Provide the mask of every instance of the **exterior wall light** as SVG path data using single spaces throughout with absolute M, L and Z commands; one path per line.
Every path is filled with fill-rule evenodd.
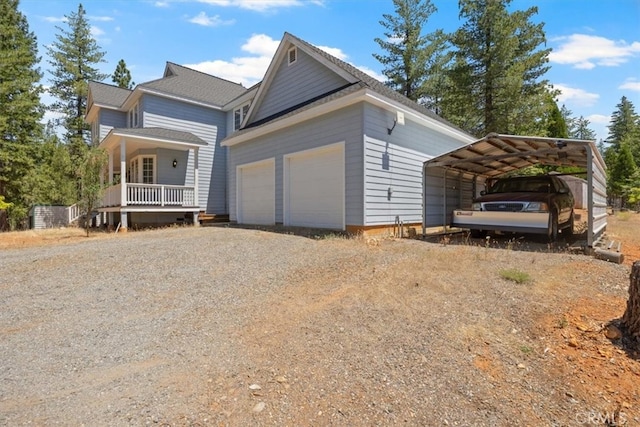
M 178 163 L 177 159 L 174 159 L 172 163 L 172 165 L 175 169 L 176 168 Z

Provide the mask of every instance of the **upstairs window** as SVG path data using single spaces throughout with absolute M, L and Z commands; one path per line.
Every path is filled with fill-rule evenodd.
M 132 109 L 129 112 L 128 119 L 129 117 L 129 123 L 128 123 L 130 128 L 135 128 L 139 127 L 139 105 L 137 102 Z
M 238 130 L 241 126 L 244 120 L 248 113 L 249 107 L 249 103 L 246 104 L 241 106 L 234 110 L 234 130 Z
M 297 48 L 295 47 L 293 47 L 288 50 L 288 65 L 290 65 L 294 64 L 297 60 Z

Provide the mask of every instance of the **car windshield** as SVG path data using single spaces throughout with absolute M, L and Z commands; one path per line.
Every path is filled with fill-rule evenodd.
M 545 179 L 506 179 L 497 181 L 489 191 L 489 193 L 498 193 L 521 192 L 537 192 L 548 193 L 550 189 L 550 182 Z

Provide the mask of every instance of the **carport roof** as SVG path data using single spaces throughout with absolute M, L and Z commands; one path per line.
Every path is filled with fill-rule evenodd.
M 545 165 L 572 166 L 580 167 L 585 169 L 589 167 L 589 151 L 599 158 L 600 164 L 605 165 L 593 141 L 543 137 L 507 135 L 492 133 L 479 140 L 460 148 L 432 159 L 425 162 L 425 167 L 446 167 L 477 175 L 485 176 L 489 178 L 499 176 L 511 171 L 539 164 Z

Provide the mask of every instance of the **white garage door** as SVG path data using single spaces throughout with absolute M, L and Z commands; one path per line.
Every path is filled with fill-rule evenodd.
M 285 179 L 285 225 L 338 229 L 345 229 L 344 194 L 345 189 L 344 170 L 344 143 L 338 143 L 321 148 L 288 155 L 284 157 Z
M 237 168 L 237 222 L 241 224 L 254 224 L 271 225 L 275 223 L 275 162 L 273 158 L 265 161 L 239 166 Z

